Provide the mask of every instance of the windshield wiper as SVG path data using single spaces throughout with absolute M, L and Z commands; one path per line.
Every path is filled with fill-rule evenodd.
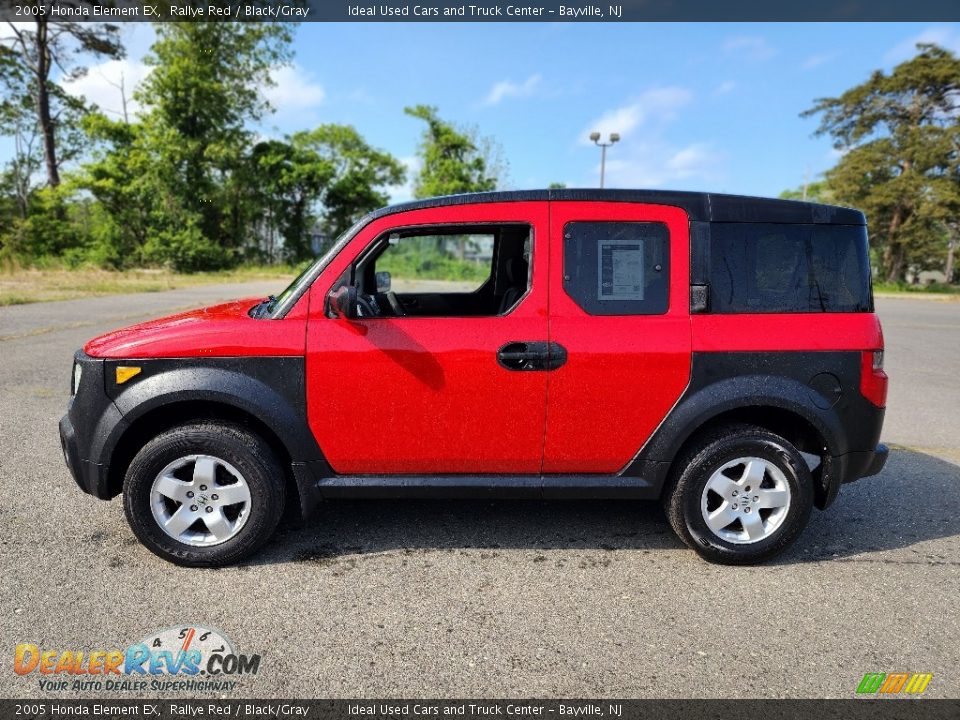
M 277 300 L 275 296 L 271 294 L 252 308 L 251 307 L 250 314 L 253 319 L 261 319 L 267 314 L 271 312 Z

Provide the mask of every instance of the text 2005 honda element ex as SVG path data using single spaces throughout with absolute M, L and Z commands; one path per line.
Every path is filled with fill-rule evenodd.
M 241 300 L 135 325 L 94 338 L 74 357 L 71 404 L 59 427 L 67 464 L 80 489 L 104 500 L 122 493 L 126 516 L 136 536 L 155 554 L 182 565 L 218 566 L 244 559 L 269 539 L 285 509 L 306 515 L 325 499 L 472 496 L 659 499 L 678 537 L 708 561 L 751 564 L 776 556 L 799 536 L 813 508 L 827 509 L 843 484 L 880 472 L 888 451 L 879 441 L 887 390 L 881 329 L 873 307 L 865 218 L 859 211 L 826 205 L 701 193 L 638 191 L 548 190 L 450 196 L 389 207 L 365 216 L 276 298 Z

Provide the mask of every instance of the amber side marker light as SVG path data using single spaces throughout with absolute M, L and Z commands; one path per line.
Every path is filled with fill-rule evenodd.
M 142 372 L 142 368 L 137 366 L 116 366 L 115 371 L 116 382 L 118 385 L 124 383 Z

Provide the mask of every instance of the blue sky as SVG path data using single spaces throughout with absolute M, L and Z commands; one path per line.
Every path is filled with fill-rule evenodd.
M 437 104 L 443 117 L 472 126 L 498 140 L 510 165 L 509 188 L 536 188 L 557 181 L 576 188 L 598 184 L 600 151 L 586 140 L 591 130 L 620 132 L 623 140 L 608 153 L 607 186 L 696 189 L 772 196 L 802 183 L 806 172 L 812 180 L 837 160 L 828 138 L 812 138 L 817 122 L 798 116 L 815 98 L 835 95 L 867 78 L 875 68 L 889 69 L 911 55 L 916 41 L 934 41 L 960 53 L 960 24 L 479 24 L 306 24 L 296 30 L 295 66 L 277 73 L 279 85 L 269 92 L 278 110 L 260 129 L 264 134 L 283 134 L 324 122 L 353 123 L 372 145 L 386 149 L 412 166 L 422 123 L 403 114 L 405 104 Z M 128 85 L 144 74 L 140 60 L 153 35 L 149 26 L 127 26 L 129 58 L 97 67 L 73 88 L 109 109 L 119 107 L 117 90 L 111 84 L 122 70 Z M 409 198 L 409 186 L 392 189 L 393 200 Z

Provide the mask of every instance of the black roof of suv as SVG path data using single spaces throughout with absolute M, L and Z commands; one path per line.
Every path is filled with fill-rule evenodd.
M 750 222 L 866 225 L 864 213 L 851 208 L 789 200 L 700 192 L 659 190 L 577 189 L 550 189 L 541 190 L 499 191 L 484 193 L 473 193 L 432 198 L 394 205 L 376 211 L 367 218 L 372 219 L 410 210 L 472 203 L 540 201 L 548 200 L 565 201 L 596 201 L 646 203 L 675 206 L 684 209 L 692 221 L 715 222 Z

